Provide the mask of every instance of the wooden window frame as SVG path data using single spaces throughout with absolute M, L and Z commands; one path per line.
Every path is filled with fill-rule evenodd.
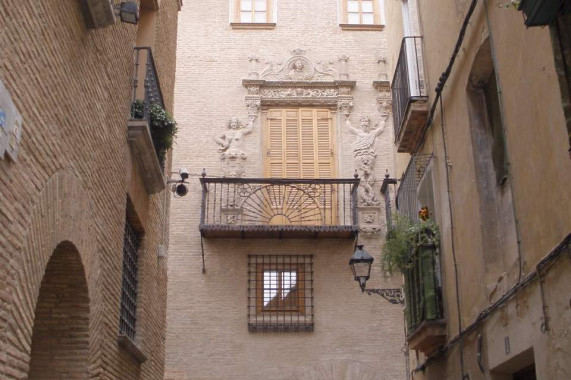
M 359 7 L 359 16 L 360 22 L 356 24 L 348 22 L 348 14 L 349 16 L 348 7 L 348 0 L 338 0 L 342 2 L 341 3 L 340 27 L 344 30 L 380 30 L 384 28 L 384 21 L 381 12 L 382 0 L 372 0 L 373 4 L 373 14 L 374 20 L 373 24 L 362 24 L 362 0 L 352 0 L 354 1 L 358 1 Z
M 325 110 L 329 111 L 330 128 L 331 154 L 331 176 L 328 178 L 336 178 L 337 174 L 337 161 L 338 155 L 336 129 L 336 110 L 326 107 L 313 107 L 309 106 L 303 107 L 266 107 L 262 109 L 263 131 L 263 167 L 264 177 L 271 178 L 269 153 L 270 151 L 269 110 L 298 110 L 298 120 L 301 124 L 301 110 Z M 285 152 L 281 152 L 284 156 L 283 161 L 286 162 Z M 282 141 L 286 140 L 285 134 Z M 300 156 L 300 166 L 302 160 Z M 317 145 L 315 149 L 317 152 Z
M 266 22 L 257 22 L 253 21 L 249 22 L 243 22 L 241 19 L 241 8 L 242 0 L 233 0 L 233 13 L 230 25 L 234 29 L 271 29 L 275 28 L 276 24 L 274 18 L 274 8 L 276 0 L 266 0 Z M 255 18 L 255 0 L 251 0 L 252 2 L 252 20 L 256 19 Z
M 304 316 L 305 312 L 305 268 L 303 268 L 303 264 L 276 264 L 256 264 L 256 306 L 257 314 L 266 313 L 273 313 L 277 312 L 286 313 L 298 313 Z M 268 308 L 263 305 L 264 299 L 264 292 L 266 289 L 264 285 L 264 273 L 269 272 L 278 272 L 278 291 L 277 296 L 280 296 L 282 286 L 281 281 L 283 272 L 295 272 L 296 274 L 296 283 L 297 289 L 296 304 L 296 308 L 286 308 L 272 307 Z
M 313 267 L 313 255 L 302 254 L 282 255 L 265 255 L 248 255 L 248 331 L 253 332 L 296 332 L 301 331 L 308 332 L 314 330 L 314 311 L 315 307 L 313 295 L 313 282 L 314 278 Z M 273 283 L 264 284 L 264 274 L 269 271 L 276 272 L 296 272 L 296 293 L 288 293 L 292 298 L 281 299 L 279 292 L 275 294 L 265 294 L 271 296 L 270 302 L 264 308 L 264 290 L 271 289 L 275 291 L 277 284 Z M 281 277 L 278 286 L 282 288 Z

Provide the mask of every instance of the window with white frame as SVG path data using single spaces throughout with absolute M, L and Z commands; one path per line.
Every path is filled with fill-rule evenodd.
M 384 19 L 382 16 L 383 0 L 339 0 L 341 5 L 340 24 L 342 28 L 367 29 L 376 29 L 381 27 L 384 23 Z
M 254 27 L 262 25 L 266 25 L 275 23 L 275 4 L 276 0 L 232 0 L 233 8 L 233 13 L 231 17 L 231 22 L 232 26 L 247 25 Z

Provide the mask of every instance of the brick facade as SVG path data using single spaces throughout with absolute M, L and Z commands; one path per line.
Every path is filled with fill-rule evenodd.
M 168 245 L 167 213 L 169 193 L 165 191 L 151 196 L 146 193 L 127 142 L 127 121 L 132 94 L 133 56 L 137 26 L 119 23 L 102 29 L 87 29 L 78 0 L 64 3 L 56 1 L 32 2 L 4 1 L 0 6 L 2 20 L 0 77 L 23 119 L 23 129 L 19 157 L 15 163 L 6 158 L 0 162 L 0 375 L 4 379 L 47 378 L 72 378 L 159 379 L 163 377 L 166 288 L 166 263 L 157 257 L 157 245 Z M 145 234 L 139 256 L 139 300 L 136 343 L 148 360 L 140 365 L 117 341 L 121 284 L 123 234 L 128 195 L 131 199 Z M 155 54 L 164 97 L 171 113 L 172 107 L 178 0 L 163 0 L 158 11 L 157 35 L 165 42 Z M 66 360 L 58 362 L 58 345 Z M 44 349 L 49 340 L 49 350 Z
M 249 239 L 201 239 L 199 228 L 202 189 L 197 178 L 204 167 L 208 176 L 223 176 L 219 147 L 214 139 L 228 131 L 228 121 L 234 116 L 246 123 L 250 114 L 246 104 L 247 91 L 241 81 L 250 77 L 249 54 L 258 57 L 258 72 L 265 68 L 265 60 L 286 62 L 294 49 L 303 49 L 302 55 L 315 63 L 338 65 L 338 56 L 348 55 L 348 79 L 357 82 L 350 94 L 353 98 L 352 125 L 358 127 L 361 116 L 369 116 L 375 124 L 381 120 L 373 81 L 379 80 L 378 55 L 385 53 L 385 32 L 381 30 L 342 30 L 339 25 L 337 1 L 277 1 L 277 19 L 275 29 L 232 29 L 229 20 L 230 2 L 196 2 L 182 10 L 178 40 L 175 115 L 181 126 L 181 132 L 174 150 L 173 168 L 187 167 L 191 173 L 188 196 L 173 200 L 170 224 L 166 379 L 232 379 L 307 378 L 396 379 L 404 376 L 405 361 L 400 349 L 404 341 L 402 308 L 376 296 L 362 295 L 351 274 L 348 262 L 354 250 L 355 240 Z M 315 327 L 313 332 L 260 333 L 248 331 L 248 255 L 288 255 L 313 254 L 313 296 L 315 308 Z M 352 148 L 356 137 L 351 134 L 341 114 L 335 105 L 333 121 L 336 137 L 338 178 L 352 178 L 356 168 Z M 243 138 L 246 177 L 263 177 L 263 115 L 256 115 L 252 132 Z M 392 125 L 390 119 L 384 131 L 376 140 L 375 191 L 379 194 L 380 182 L 386 170 L 393 171 Z M 369 286 L 373 288 L 393 288 L 399 286 L 399 279 L 383 278 L 378 264 L 382 231 L 370 238 L 362 234 L 359 239 L 376 258 Z M 204 247 L 205 269 L 202 273 L 202 243 Z

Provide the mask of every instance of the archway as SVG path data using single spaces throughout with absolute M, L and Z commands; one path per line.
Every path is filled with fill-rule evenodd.
M 85 271 L 79 254 L 74 245 L 68 242 L 62 242 L 55 249 L 47 265 L 42 281 L 36 306 L 32 337 L 29 379 L 88 379 L 89 345 L 89 297 Z

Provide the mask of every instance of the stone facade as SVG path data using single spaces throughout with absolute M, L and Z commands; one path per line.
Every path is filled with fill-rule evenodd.
M 568 360 L 570 343 L 569 288 L 571 284 L 569 255 L 571 162 L 567 153 L 568 145 L 565 120 L 548 29 L 526 28 L 519 11 L 497 7 L 493 2 L 477 2 L 454 66 L 442 93 L 442 109 L 439 103 L 433 121 L 417 153 L 432 154 L 433 215 L 441 229 L 440 262 L 446 329 L 445 349 L 437 356 L 430 352 L 411 354 L 411 367 L 414 379 L 437 379 L 460 378 L 500 380 L 510 378 L 519 371 L 534 364 L 537 379 L 562 379 L 571 377 L 571 367 Z M 472 1 L 448 0 L 435 3 L 418 2 L 418 11 L 423 39 L 425 72 L 428 83 L 428 105 L 433 104 L 438 81 L 448 65 L 461 28 Z M 487 123 L 487 114 L 478 113 L 485 108 L 474 95 L 490 77 L 493 68 L 496 76 L 499 111 L 509 165 L 506 178 L 498 185 L 492 171 L 490 179 L 482 174 L 482 164 L 489 159 L 488 140 L 479 138 L 478 126 Z M 395 26 L 389 34 L 389 60 L 395 63 L 399 54 L 398 47 L 403 36 L 401 2 L 393 1 L 386 4 L 388 22 Z M 411 159 L 409 154 L 397 154 L 398 179 Z
M 228 2 L 197 2 L 180 13 L 175 96 L 175 115 L 181 127 L 173 158 L 173 168 L 187 167 L 191 173 L 188 196 L 177 199 L 171 213 L 169 261 L 169 291 L 167 321 L 167 379 L 232 379 L 307 378 L 396 379 L 405 375 L 405 360 L 400 350 L 404 342 L 402 308 L 376 295 L 362 295 L 347 263 L 355 249 L 355 239 L 227 239 L 208 237 L 202 239 L 199 230 L 202 188 L 198 179 L 204 167 L 207 177 L 264 178 L 264 133 L 265 113 L 268 108 L 326 108 L 331 112 L 335 138 L 337 178 L 352 178 L 356 170 L 370 188 L 359 194 L 360 204 L 366 208 L 367 217 L 360 219 L 363 232 L 358 239 L 376 259 L 368 286 L 372 288 L 394 288 L 399 286 L 399 278 L 385 278 L 380 272 L 379 259 L 381 239 L 385 231 L 379 192 L 385 170 L 392 171 L 394 156 L 390 99 L 372 84 L 377 80 L 387 85 L 385 67 L 386 43 L 384 30 L 341 30 L 338 17 L 340 3 L 325 0 L 311 1 L 278 1 L 276 26 L 264 25 L 265 29 L 232 28 L 229 13 L 232 7 Z M 310 332 L 248 332 L 248 255 L 297 255 L 313 255 L 314 330 Z M 233 214 L 227 220 L 236 223 Z M 361 117 L 370 118 L 362 124 Z
M 157 256 L 159 245 L 168 246 L 168 211 L 170 194 L 167 190 L 149 196 L 127 142 L 127 123 L 132 96 L 133 50 L 138 33 L 137 26 L 118 22 L 105 28 L 88 29 L 81 0 L 62 3 L 57 1 L 23 2 L 8 0 L 0 4 L 2 18 L 0 79 L 7 90 L 1 94 L 4 100 L 8 94 L 23 121 L 17 159 L 3 156 L 0 166 L 0 379 L 102 378 L 111 379 L 162 379 L 164 370 L 164 340 L 166 297 L 166 262 Z M 138 261 L 139 270 L 136 347 L 147 359 L 141 364 L 126 347 L 118 345 L 120 301 L 123 264 L 123 237 L 128 202 L 139 230 L 144 233 Z M 178 0 L 163 0 L 159 2 L 142 2 L 141 7 L 157 7 L 156 37 L 163 43 L 154 53 L 167 110 L 172 112 L 173 100 Z M 92 7 L 104 2 L 93 0 Z

